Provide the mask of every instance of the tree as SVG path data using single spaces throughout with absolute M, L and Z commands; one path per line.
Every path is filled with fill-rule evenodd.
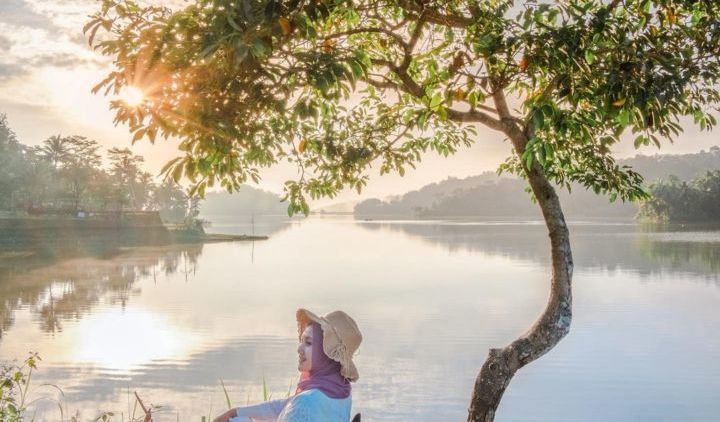
M 127 148 L 122 149 L 118 148 L 113 148 L 108 151 L 108 158 L 110 162 L 110 171 L 116 191 L 116 201 L 120 207 L 125 204 L 129 204 L 133 210 L 142 209 L 147 196 L 146 186 L 150 181 L 150 175 L 141 170 L 140 166 L 144 160 L 141 156 L 135 155 Z
M 153 190 L 152 197 L 151 208 L 159 211 L 161 216 L 164 220 L 177 221 L 181 221 L 186 217 L 188 208 L 188 198 L 181 186 L 171 180 L 167 179 Z
M 42 145 L 38 147 L 37 154 L 52 163 L 54 169 L 58 169 L 60 164 L 65 160 L 70 152 L 72 137 L 63 137 L 58 134 L 51 137 L 43 141 Z
M 56 209 L 72 207 L 72 211 L 77 211 L 83 199 L 89 184 L 93 183 L 93 179 L 97 174 L 100 165 L 99 144 L 95 141 L 79 135 L 65 136 L 58 134 L 47 139 L 39 146 L 35 147 L 35 156 L 42 158 L 52 165 L 53 176 L 48 187 Z
M 19 143 L 17 139 L 16 135 L 10 127 L 5 113 L 0 113 L 0 152 L 5 152 L 8 147 L 13 146 L 17 146 Z
M 38 154 L 38 148 L 26 148 L 25 155 L 27 161 L 22 178 L 25 203 L 30 209 L 38 206 L 42 207 L 50 195 L 52 190 L 51 186 L 56 180 L 53 178 L 55 170 L 47 160 Z
M 500 169 L 525 176 L 544 217 L 550 239 L 552 270 L 550 296 L 546 309 L 528 332 L 504 348 L 492 349 L 478 375 L 470 403 L 468 420 L 491 421 L 504 392 L 516 371 L 549 351 L 569 332 L 572 314 L 571 284 L 573 265 L 568 230 L 555 189 L 576 182 L 614 199 L 633 200 L 647 197 L 640 174 L 616 164 L 611 148 L 632 132 L 636 146 L 656 144 L 680 134 L 679 116 L 690 115 L 703 130 L 716 125 L 710 107 L 717 107 L 720 45 L 720 2 L 685 0 L 569 0 L 539 4 L 532 0 L 512 11 L 513 1 L 331 0 L 200 0 L 177 12 L 161 7 L 142 7 L 130 0 L 106 0 L 85 27 L 91 44 L 114 60 L 114 67 L 94 91 L 117 92 L 130 84 L 144 91 L 146 98 L 139 106 L 113 101 L 117 123 L 127 123 L 135 139 L 179 136 L 184 155 L 166 164 L 165 171 L 177 180 L 185 174 L 198 194 L 217 183 L 231 191 L 248 179 L 258 180 L 261 169 L 284 159 L 298 166 L 300 177 L 285 184 L 290 213 L 309 211 L 305 197 L 333 196 L 343 188 L 363 189 L 371 165 L 378 165 L 381 174 L 413 167 L 428 149 L 446 156 L 475 141 L 475 124 L 496 130 L 510 141 L 514 152 Z M 94 40 L 100 27 L 108 33 L 104 40 Z
M 10 128 L 5 114 L 0 114 L 0 208 L 13 210 L 17 203 L 16 196 L 22 188 L 23 178 L 27 165 L 24 155 L 24 150 L 22 145 L 18 141 L 14 131 Z
M 88 139 L 81 136 L 73 136 L 68 138 L 69 146 L 65 155 L 62 160 L 63 164 L 61 174 L 66 183 L 67 189 L 73 204 L 73 210 L 77 212 L 84 199 L 89 187 L 94 181 L 100 171 L 101 160 L 98 151 L 100 147 L 97 141 Z

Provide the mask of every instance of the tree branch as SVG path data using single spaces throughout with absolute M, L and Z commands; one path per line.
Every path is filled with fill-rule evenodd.
M 518 122 L 522 123 L 518 118 L 514 117 L 511 113 L 504 94 L 503 87 L 496 81 L 491 78 L 492 95 L 498 115 L 500 119 L 500 125 L 503 132 L 507 133 L 521 129 L 517 127 Z
M 449 119 L 456 122 L 471 123 L 481 123 L 493 129 L 504 132 L 505 127 L 501 121 L 483 112 L 473 109 L 465 112 L 447 108 L 446 111 Z
M 390 82 L 377 81 L 368 79 L 363 79 L 373 86 L 388 88 L 399 89 L 421 99 L 425 99 L 425 90 L 403 69 L 391 62 L 383 59 L 372 59 L 373 64 L 387 67 L 391 71 L 400 79 L 401 83 L 400 85 Z M 502 118 L 499 120 L 483 112 L 473 109 L 465 112 L 449 108 L 446 109 L 448 118 L 453 121 L 458 122 L 469 123 L 474 122 L 481 123 L 493 129 L 505 132 L 505 126 L 503 125 Z M 512 122 L 516 120 L 511 118 Z
M 412 55 L 415 47 L 422 33 L 423 27 L 426 21 L 424 17 L 425 15 L 424 11 L 419 17 L 413 32 L 409 41 L 405 46 L 403 62 L 400 66 L 401 69 L 406 70 L 409 66 L 412 60 Z

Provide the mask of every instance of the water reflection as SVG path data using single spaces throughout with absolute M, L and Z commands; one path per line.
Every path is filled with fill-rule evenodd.
M 698 242 L 676 241 L 656 241 L 645 239 L 640 241 L 640 248 L 643 254 L 651 260 L 655 262 L 661 262 L 666 266 L 678 271 L 686 271 L 692 273 L 699 274 L 710 273 L 716 275 L 720 274 L 720 241 L 708 242 L 702 241 Z
M 63 321 L 79 319 L 92 312 L 92 308 L 101 301 L 125 309 L 128 301 L 133 294 L 140 294 L 132 287 L 139 277 L 157 277 L 158 273 L 168 275 L 180 271 L 189 274 L 195 271 L 198 258 L 202 252 L 203 245 L 199 244 L 154 247 L 150 246 L 129 248 L 125 247 L 110 249 L 104 246 L 92 256 L 67 257 L 80 254 L 79 250 L 57 249 L 48 257 L 45 249 L 39 253 L 30 252 L 17 258 L 0 260 L 0 340 L 13 324 L 15 311 L 22 307 L 30 308 L 43 333 L 55 333 L 63 330 Z M 83 251 L 92 250 L 84 247 Z
M 720 273 L 720 232 L 685 226 L 650 228 L 630 223 L 602 224 L 570 224 L 575 268 L 580 271 L 611 271 L 626 270 L 635 271 L 648 279 L 663 273 L 690 273 L 717 280 Z M 427 243 L 443 247 L 451 252 L 477 252 L 546 265 L 549 260 L 549 245 L 545 226 L 538 222 L 516 223 L 495 223 L 451 221 L 369 222 L 357 222 L 365 229 L 404 233 Z

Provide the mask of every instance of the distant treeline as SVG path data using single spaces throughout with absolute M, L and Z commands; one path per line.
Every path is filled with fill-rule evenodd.
M 37 146 L 23 145 L 8 125 L 6 115 L 0 113 L 0 211 L 21 212 L 40 215 L 55 214 L 76 214 L 81 211 L 124 211 L 157 210 L 165 220 L 181 220 L 197 211 L 197 201 L 188 197 L 180 186 L 171 181 L 156 183 L 152 175 L 141 168 L 143 157 L 134 154 L 128 149 L 113 148 L 106 151 L 108 166 L 103 166 L 99 142 L 80 136 L 52 136 Z
M 641 205 L 638 215 L 639 218 L 653 221 L 668 222 L 715 222 L 720 221 L 720 170 L 713 170 L 689 182 L 683 181 L 675 176 L 671 176 L 665 181 L 660 181 L 650 186 L 654 197 Z
M 499 177 L 493 172 L 487 172 L 480 175 L 461 179 L 451 178 L 385 201 L 374 199 L 364 201 L 356 205 L 354 212 L 358 217 L 388 217 L 392 218 L 427 217 L 541 218 L 538 208 L 530 206 L 525 181 L 516 178 Z M 628 165 L 644 175 L 650 189 L 656 195 L 656 199 L 644 205 L 642 214 L 645 218 L 660 219 L 671 221 L 685 219 L 689 221 L 702 220 L 720 220 L 720 213 L 709 214 L 705 211 L 713 208 L 706 204 L 720 204 L 717 194 L 699 192 L 712 184 L 714 179 L 710 175 L 702 176 L 705 172 L 720 169 L 720 147 L 714 146 L 708 151 L 702 151 L 696 154 L 641 156 L 619 161 L 618 165 Z M 638 213 L 640 205 L 635 203 L 610 202 L 607 197 L 598 195 L 575 184 L 570 191 L 558 190 L 568 218 L 634 218 Z M 663 195 L 683 189 L 687 201 L 683 206 L 685 215 L 679 219 L 680 212 L 670 212 L 670 204 L 677 204 L 676 198 L 668 199 Z M 701 177 L 692 182 L 684 183 L 679 180 L 690 180 L 697 177 Z M 662 218 L 661 213 L 668 213 Z M 691 188 L 696 190 L 690 194 Z

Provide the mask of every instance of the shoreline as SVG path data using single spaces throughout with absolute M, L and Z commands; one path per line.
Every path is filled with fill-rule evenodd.
M 191 227 L 164 224 L 157 213 L 143 213 L 141 218 L 128 218 L 125 214 L 122 218 L 100 219 L 68 217 L 40 217 L 34 216 L 24 217 L 0 217 L 0 259 L 20 259 L 44 250 L 71 249 L 96 246 L 102 249 L 111 249 L 117 247 L 151 246 L 266 240 L 270 237 L 264 235 L 228 234 L 206 233 L 200 223 L 196 221 Z

